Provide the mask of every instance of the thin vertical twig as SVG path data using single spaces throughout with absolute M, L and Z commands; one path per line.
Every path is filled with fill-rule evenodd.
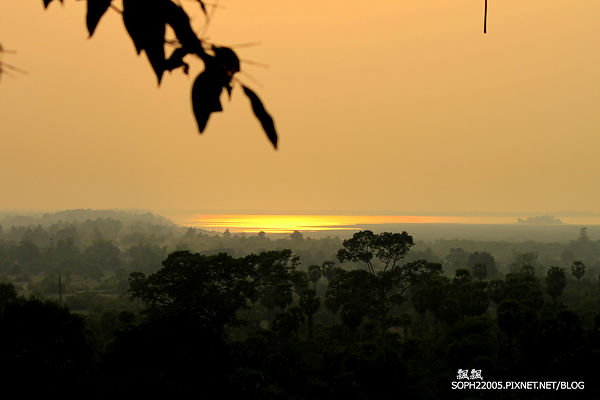
M 489 1 L 485 0 L 484 15 L 484 34 L 488 33 L 487 32 L 487 14 L 488 2 Z

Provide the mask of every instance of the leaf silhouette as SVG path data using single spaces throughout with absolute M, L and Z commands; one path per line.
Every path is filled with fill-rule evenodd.
M 88 0 L 88 4 L 86 20 L 87 26 L 89 33 L 90 37 L 92 36 L 100 20 L 110 6 L 112 0 Z
M 177 38 L 181 44 L 187 51 L 189 53 L 195 53 L 202 57 L 204 53 L 201 42 L 192 28 L 187 13 L 179 6 L 170 1 L 164 2 L 162 14 L 164 17 L 165 22 L 171 26 Z
M 277 144 L 278 138 L 277 133 L 274 126 L 274 122 L 270 114 L 266 111 L 262 102 L 255 92 L 254 92 L 246 86 L 242 85 L 244 92 L 249 99 L 251 103 L 252 108 L 255 115 L 260 122 L 269 140 L 273 145 L 276 150 L 277 148 Z
M 233 76 L 240 71 L 240 60 L 235 52 L 230 48 L 213 45 L 209 47 L 193 30 L 188 13 L 176 0 L 122 0 L 123 7 L 122 16 L 125 27 L 134 45 L 138 55 L 144 50 L 160 85 L 164 72 L 181 68 L 186 75 L 190 70 L 185 56 L 196 55 L 204 64 L 204 71 L 198 75 L 194 81 L 191 94 L 193 110 L 200 134 L 204 132 L 211 114 L 223 110 L 220 97 L 225 89 L 231 98 Z M 242 85 L 245 94 L 250 100 L 253 111 L 272 145 L 277 148 L 278 138 L 273 119 L 267 111 L 259 97 L 250 89 Z M 112 5 L 112 0 L 87 0 L 86 23 L 90 38 L 94 33 L 100 21 Z M 167 25 L 175 32 L 176 39 L 168 43 L 176 48 L 167 56 L 165 49 L 167 43 L 165 37 Z M 208 20 L 207 3 L 203 0 L 196 0 Z M 7 68 L 14 68 L 4 63 L 0 63 L 0 73 L 5 74 Z M 42 0 L 46 9 L 53 0 Z M 62 4 L 65 0 L 59 0 Z
M 174 50 L 169 57 L 165 60 L 164 67 L 165 71 L 171 71 L 179 67 L 183 67 L 183 72 L 187 75 L 189 71 L 189 65 L 183 61 L 183 57 L 184 57 L 188 54 L 186 50 L 180 47 Z
M 147 56 L 160 84 L 164 70 L 165 58 L 164 44 L 165 42 L 165 19 L 163 11 L 166 3 L 172 3 L 167 0 L 155 0 L 151 1 L 137 0 L 123 0 L 123 19 L 126 29 L 133 41 L 138 55 L 143 49 Z
M 220 96 L 223 89 L 223 79 L 214 66 L 207 65 L 207 69 L 198 75 L 192 87 L 192 104 L 193 110 L 198 126 L 199 132 L 203 133 L 211 113 L 222 111 Z
M 47 8 L 48 6 L 53 0 L 43 0 L 44 8 Z M 63 3 L 63 0 L 60 0 L 61 3 Z
M 228 75 L 231 76 L 236 73 L 240 71 L 240 62 L 238 57 L 234 51 L 230 48 L 226 47 L 211 46 L 214 53 L 214 59 L 219 65 L 222 69 L 226 70 Z

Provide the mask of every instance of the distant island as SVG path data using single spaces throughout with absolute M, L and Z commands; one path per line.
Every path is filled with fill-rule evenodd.
M 517 223 L 522 224 L 542 224 L 546 225 L 553 224 L 553 225 L 558 224 L 562 224 L 563 222 L 559 219 L 553 216 L 548 215 L 545 215 L 541 216 L 532 216 L 525 218 L 527 219 L 518 218 L 518 219 Z

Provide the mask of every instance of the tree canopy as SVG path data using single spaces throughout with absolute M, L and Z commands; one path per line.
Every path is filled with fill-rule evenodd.
M 457 369 L 466 364 L 482 370 L 485 379 L 513 379 L 520 376 L 563 377 L 582 389 L 579 398 L 599 398 L 600 389 L 594 380 L 600 354 L 598 347 L 600 320 L 597 311 L 600 300 L 596 277 L 589 279 L 592 268 L 576 284 L 561 267 L 551 267 L 545 275 L 525 263 L 519 272 L 510 272 L 507 263 L 496 278 L 478 277 L 467 268 L 458 268 L 451 275 L 439 264 L 421 259 L 405 263 L 413 238 L 407 234 L 376 234 L 365 230 L 336 246 L 344 256 L 361 255 L 354 261 L 345 258 L 340 267 L 330 261 L 301 263 L 291 250 L 275 250 L 237 256 L 221 253 L 203 254 L 177 250 L 166 257 L 160 269 L 131 273 L 128 284 L 135 304 L 123 298 L 108 309 L 99 308 L 100 296 L 87 296 L 88 305 L 77 308 L 74 295 L 65 302 L 75 313 L 53 300 L 22 296 L 22 282 L 0 268 L 0 352 L 6 392 L 20 392 L 26 399 L 50 394 L 54 397 L 109 399 L 128 397 L 283 399 L 340 399 L 455 398 L 448 383 L 457 377 Z M 6 256 L 26 260 L 20 252 L 37 248 L 29 244 L 15 252 L 3 246 L 6 237 L 18 248 L 15 229 L 0 231 L 0 267 Z M 110 250 L 106 243 L 96 241 L 82 256 L 99 256 L 99 249 Z M 57 261 L 58 245 L 51 244 L 40 253 Z M 48 240 L 35 229 L 22 231 L 29 239 Z M 555 390 L 540 392 L 539 399 L 556 399 Z M 193 231 L 181 229 L 181 235 L 191 239 Z M 481 393 L 469 388 L 470 399 Z M 114 277 L 127 275 L 125 270 L 117 270 Z M 257 239 L 263 247 L 270 238 Z M 394 265 L 394 255 L 405 255 Z M 372 261 L 373 274 L 364 260 Z M 306 238 L 302 244 L 318 241 Z M 499 394 L 493 398 L 514 398 Z

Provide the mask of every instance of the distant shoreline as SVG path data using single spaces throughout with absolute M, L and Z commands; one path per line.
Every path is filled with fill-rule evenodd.
M 199 227 L 203 229 L 222 230 L 228 229 L 237 231 L 254 232 L 274 227 L 281 229 L 289 225 L 291 231 L 295 230 L 316 231 L 328 228 L 332 230 L 345 229 L 353 229 L 357 227 L 369 225 L 404 224 L 426 224 L 483 225 L 538 226 L 575 226 L 600 225 L 600 217 L 564 217 L 558 218 L 549 216 L 531 217 L 524 219 L 520 216 L 459 216 L 401 215 L 364 215 L 314 214 L 186 214 L 167 217 L 179 226 Z

